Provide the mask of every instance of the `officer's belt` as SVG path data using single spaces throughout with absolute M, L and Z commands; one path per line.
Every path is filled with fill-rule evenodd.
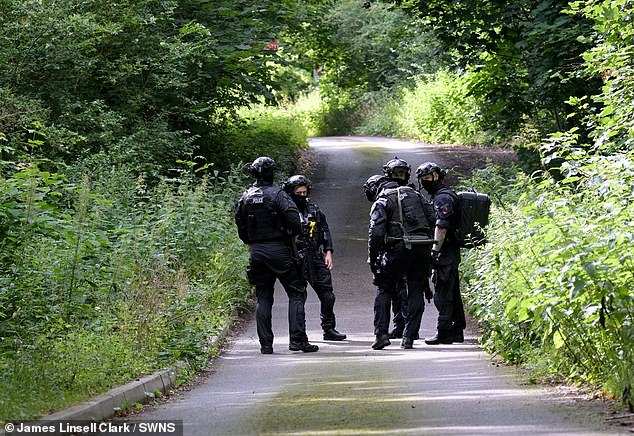
M 386 244 L 391 245 L 395 245 L 401 241 L 407 245 L 432 245 L 438 242 L 437 240 L 428 238 L 427 236 L 419 235 L 403 235 L 405 236 L 397 237 L 387 236 L 385 240 Z

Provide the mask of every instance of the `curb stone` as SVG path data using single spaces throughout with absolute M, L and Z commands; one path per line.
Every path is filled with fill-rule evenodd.
M 33 422 L 60 421 L 102 421 L 111 418 L 120 410 L 137 403 L 146 403 L 154 397 L 157 390 L 164 394 L 175 385 L 178 371 L 177 367 L 159 371 L 149 375 L 144 376 L 126 384 L 112 389 L 89 400 L 61 411 L 41 417 Z M 239 312 L 234 310 L 226 324 L 218 336 L 212 338 L 210 345 L 214 347 L 221 343 L 227 336 Z M 6 436 L 5 430 L 0 430 L 0 436 Z
M 154 394 L 157 390 L 163 393 L 167 391 L 174 385 L 177 373 L 172 369 L 168 369 L 143 377 L 119 387 L 111 389 L 105 393 L 85 402 L 62 411 L 51 414 L 41 418 L 39 420 L 50 421 L 66 421 L 75 420 L 98 421 L 113 417 L 118 410 L 137 403 L 146 403 L 149 399 L 154 397 Z

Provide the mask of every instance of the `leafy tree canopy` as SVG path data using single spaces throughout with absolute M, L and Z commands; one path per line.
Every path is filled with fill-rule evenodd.
M 252 102 L 273 99 L 274 80 L 270 72 L 273 64 L 280 61 L 279 53 L 267 46 L 281 32 L 294 26 L 292 18 L 301 19 L 301 13 L 292 10 L 298 4 L 288 1 L 272 1 L 264 3 L 253 0 L 178 1 L 132 0 L 117 2 L 62 0 L 6 0 L 0 7 L 0 62 L 3 66 L 0 70 L 2 127 L 5 155 L 24 149 L 29 139 L 39 141 L 44 145 L 39 152 L 49 157 L 68 161 L 103 151 L 110 153 L 122 161 L 136 161 L 149 167 L 169 165 L 177 157 L 197 152 L 213 161 L 219 152 L 218 134 L 234 119 L 239 108 Z
M 524 0 L 514 1 L 504 0 L 464 2 L 455 0 L 447 2 L 439 1 L 404 0 L 399 3 L 420 17 L 423 22 L 432 29 L 447 51 L 452 54 L 458 65 L 484 73 L 475 84 L 472 91 L 490 101 L 485 110 L 492 123 L 505 131 L 514 132 L 528 116 L 540 124 L 543 131 L 554 131 L 581 126 L 578 119 L 569 117 L 572 111 L 566 103 L 570 97 L 591 94 L 599 87 L 598 77 L 591 78 L 578 76 L 583 64 L 582 54 L 590 47 L 584 38 L 593 33 L 591 21 L 582 16 L 566 14 L 568 0 Z

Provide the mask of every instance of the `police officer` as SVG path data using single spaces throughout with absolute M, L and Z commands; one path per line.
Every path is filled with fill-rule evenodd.
M 454 232 L 458 224 L 459 214 L 458 196 L 442 183 L 446 173 L 434 162 L 426 162 L 417 167 L 416 174 L 421 188 L 428 192 L 432 199 L 436 218 L 434 237 L 437 241 L 432 248 L 432 264 L 435 288 L 434 302 L 439 313 L 437 325 L 437 333 L 434 337 L 425 339 L 425 343 L 430 345 L 445 344 L 450 344 L 454 342 L 464 342 L 464 330 L 466 326 L 465 315 L 459 287 L 459 265 L 461 260 L 460 249 L 454 237 Z
M 407 287 L 405 277 L 398 281 L 396 292 L 391 298 L 393 317 L 392 321 L 393 325 L 393 329 L 389 333 L 389 339 L 399 339 L 403 337 L 403 332 L 405 328 L 407 313 Z M 389 181 L 389 178 L 384 175 L 373 175 L 368 179 L 364 185 L 364 192 L 368 200 L 373 203 L 376 199 L 382 185 Z M 414 339 L 419 339 L 417 334 Z
M 289 349 L 293 351 L 314 352 L 318 350 L 318 346 L 309 344 L 305 329 L 305 316 L 304 305 L 306 298 L 306 288 L 297 268 L 291 242 L 302 230 L 301 221 L 297 208 L 287 193 L 280 188 L 272 185 L 276 165 L 274 159 L 264 156 L 256 158 L 248 168 L 250 174 L 255 177 L 255 182 L 243 193 L 234 210 L 234 215 L 240 239 L 249 246 L 249 267 L 247 271 L 251 283 L 255 285 L 257 298 L 256 315 L 257 330 L 262 354 L 272 354 L 274 338 L 271 313 L 274 297 L 274 284 L 278 278 L 289 298 L 288 316 L 289 324 Z
M 405 275 L 407 284 L 408 314 L 401 344 L 403 349 L 412 349 L 414 339 L 418 333 L 424 308 L 424 289 L 429 276 L 430 254 L 429 245 L 421 242 L 429 242 L 431 228 L 430 221 L 432 213 L 428 208 L 426 212 L 425 202 L 420 193 L 407 185 L 410 174 L 410 167 L 404 160 L 396 158 L 387 162 L 384 166 L 384 173 L 389 181 L 381 185 L 370 213 L 368 248 L 370 267 L 374 275 L 377 288 L 374 306 L 374 325 L 375 341 L 372 345 L 372 349 L 381 349 L 391 344 L 388 331 L 391 301 L 398 292 L 398 281 Z M 411 243 L 409 237 L 415 237 L 420 243 Z
M 333 267 L 333 243 L 329 227 L 325 215 L 316 204 L 310 201 L 309 196 L 312 186 L 311 182 L 305 175 L 292 175 L 284 184 L 284 189 L 290 196 L 298 207 L 302 221 L 303 229 L 297 241 L 297 248 L 302 264 L 301 268 L 304 279 L 316 292 L 321 304 L 320 316 L 324 340 L 339 341 L 346 339 L 346 335 L 335 330 L 336 322 L 334 311 L 335 297 L 333 290 L 331 271 Z

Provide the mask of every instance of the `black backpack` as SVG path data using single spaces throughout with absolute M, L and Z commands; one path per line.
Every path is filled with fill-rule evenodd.
M 458 200 L 459 210 L 459 217 L 458 224 L 455 231 L 455 237 L 459 247 L 472 248 L 483 245 L 487 242 L 485 230 L 488 225 L 491 201 L 489 195 L 471 190 L 458 192 L 456 195 Z

